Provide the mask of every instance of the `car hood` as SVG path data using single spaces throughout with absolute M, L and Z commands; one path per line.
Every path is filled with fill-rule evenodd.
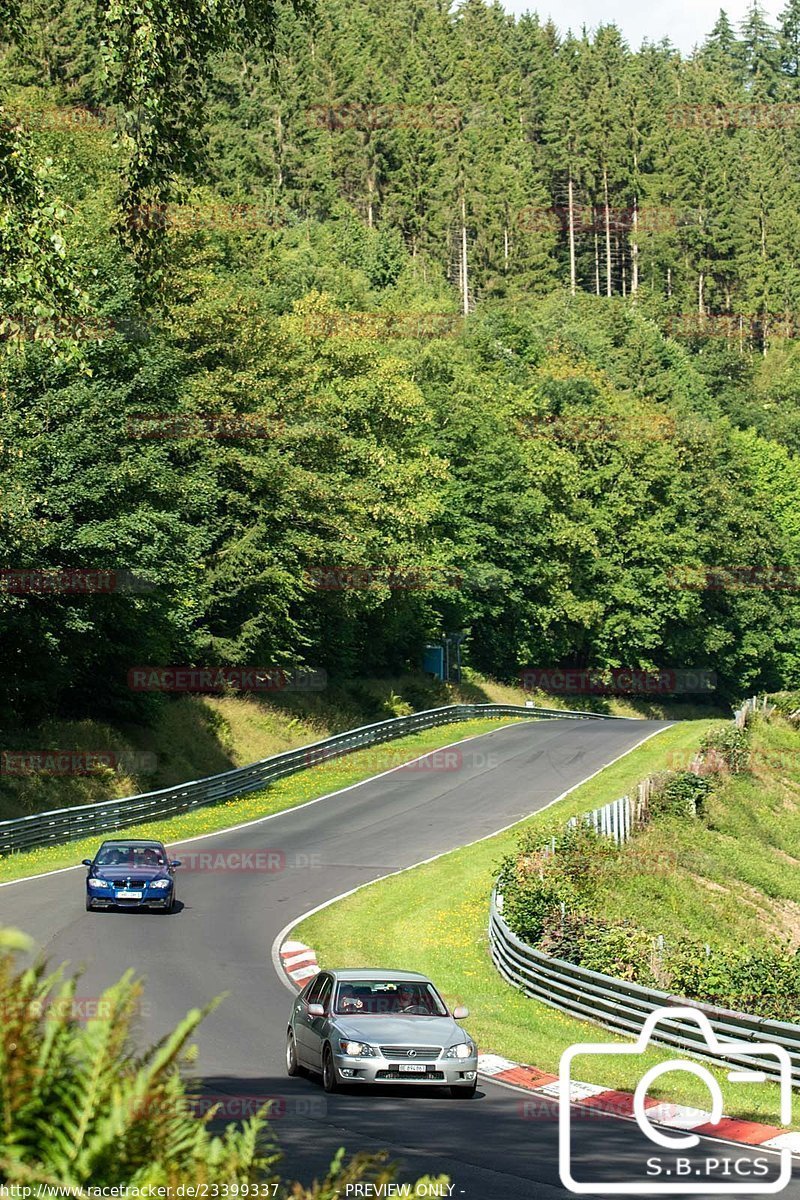
M 346 1038 L 363 1041 L 373 1045 L 394 1045 L 441 1046 L 445 1048 L 456 1042 L 466 1040 L 467 1034 L 451 1017 L 425 1017 L 409 1015 L 385 1016 L 352 1016 L 348 1014 L 333 1016 L 336 1027 Z
M 130 878 L 141 879 L 151 881 L 160 878 L 168 878 L 168 872 L 164 866 L 129 867 L 98 867 L 89 872 L 92 877 L 106 880 L 112 882 L 123 882 Z

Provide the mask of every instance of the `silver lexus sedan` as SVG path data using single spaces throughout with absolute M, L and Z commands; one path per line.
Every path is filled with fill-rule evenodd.
M 477 1085 L 477 1048 L 457 1022 L 469 1016 L 467 1007 L 457 1006 L 451 1015 L 432 982 L 419 973 L 362 969 L 356 970 L 323 971 L 312 978 L 294 1002 L 287 1029 L 286 1064 L 290 1077 L 305 1068 L 322 1074 L 324 1090 L 332 1093 L 344 1085 L 399 1083 L 447 1086 L 452 1097 L 474 1097 Z

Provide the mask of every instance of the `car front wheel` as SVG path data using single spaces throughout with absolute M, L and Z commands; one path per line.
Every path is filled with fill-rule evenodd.
M 340 1089 L 332 1053 L 330 1046 L 326 1046 L 323 1055 L 323 1087 L 326 1093 L 333 1093 Z
M 287 1037 L 286 1052 L 286 1066 L 287 1074 L 291 1077 L 297 1076 L 300 1072 L 300 1068 L 298 1063 L 295 1039 L 293 1034 L 290 1030 Z

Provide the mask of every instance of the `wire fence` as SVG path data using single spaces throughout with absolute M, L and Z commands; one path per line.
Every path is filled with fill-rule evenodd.
M 649 821 L 649 801 L 655 786 L 653 778 L 648 778 L 638 785 L 635 797 L 626 795 L 603 806 L 580 816 L 575 816 L 568 821 L 568 828 L 577 828 L 580 824 L 592 828 L 598 835 L 610 838 L 618 845 L 627 843 L 636 831 L 642 828 Z

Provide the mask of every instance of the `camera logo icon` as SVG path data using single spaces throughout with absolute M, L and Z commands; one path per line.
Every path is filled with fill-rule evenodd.
M 762 1178 L 770 1173 L 764 1158 L 761 1169 L 747 1171 L 735 1158 L 703 1158 L 702 1148 L 691 1160 L 675 1152 L 697 1150 L 701 1137 L 693 1133 L 654 1125 L 648 1118 L 646 1104 L 648 1089 L 661 1077 L 677 1070 L 694 1075 L 706 1084 L 712 1100 L 707 1124 L 717 1125 L 723 1118 L 723 1097 L 720 1085 L 708 1069 L 699 1062 L 677 1058 L 652 1067 L 641 1076 L 634 1093 L 633 1112 L 637 1125 L 648 1141 L 669 1154 L 648 1160 L 647 1178 L 610 1181 L 607 1177 L 593 1181 L 574 1177 L 571 1087 L 573 1059 L 591 1055 L 609 1057 L 642 1055 L 648 1048 L 658 1024 L 695 1023 L 702 1035 L 710 1058 L 729 1060 L 728 1080 L 732 1083 L 756 1083 L 769 1081 L 764 1069 L 765 1061 L 776 1064 L 779 1084 L 780 1110 L 777 1123 L 787 1126 L 791 1123 L 791 1059 L 785 1047 L 768 1042 L 758 1043 L 719 1038 L 704 1013 L 688 1006 L 656 1008 L 647 1018 L 637 1040 L 628 1046 L 609 1043 L 579 1043 L 568 1048 L 561 1056 L 559 1074 L 559 1167 L 561 1181 L 570 1192 L 587 1195 L 698 1195 L 774 1194 L 783 1190 L 790 1181 L 792 1170 L 791 1150 L 781 1148 L 779 1175 L 768 1180 Z M 724 1163 L 726 1178 L 719 1180 L 718 1170 Z M 742 1150 L 756 1152 L 759 1147 L 743 1146 Z

